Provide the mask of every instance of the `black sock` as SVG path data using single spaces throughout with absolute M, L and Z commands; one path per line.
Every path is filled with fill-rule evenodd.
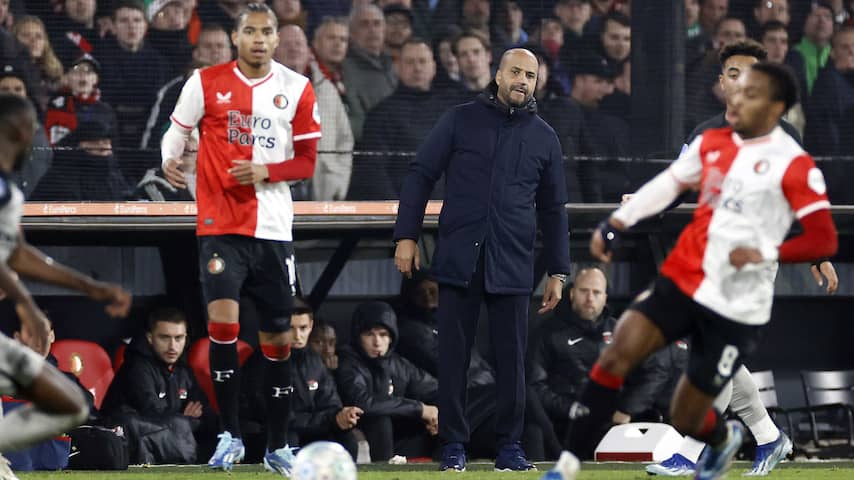
M 575 413 L 576 418 L 571 418 L 566 436 L 566 447 L 581 459 L 592 458 L 594 450 L 600 439 L 600 435 L 605 426 L 610 426 L 613 414 L 616 409 L 619 390 L 607 387 L 590 380 L 582 390 L 578 403 L 579 405 L 574 405 L 574 411 L 567 414 Z
M 222 344 L 210 341 L 209 355 L 210 367 L 216 399 L 219 407 L 222 429 L 231 433 L 234 438 L 241 438 L 239 422 L 239 394 L 240 390 L 239 365 L 237 343 Z
M 722 443 L 726 441 L 728 433 L 726 423 L 720 413 L 712 408 L 706 416 L 702 430 L 694 438 L 699 441 L 705 443 L 714 448 L 719 447 Z
M 291 395 L 293 391 L 291 380 L 290 361 L 271 361 L 265 357 L 264 395 L 266 400 L 267 420 L 267 448 L 270 452 L 283 447 L 287 444 L 287 437 Z

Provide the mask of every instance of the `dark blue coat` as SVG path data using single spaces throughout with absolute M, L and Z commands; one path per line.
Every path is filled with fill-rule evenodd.
M 548 257 L 548 273 L 570 273 L 567 213 L 564 206 L 567 201 L 566 185 L 560 143 L 554 131 L 537 114 L 534 99 L 524 108 L 509 108 L 498 103 L 493 82 L 491 88 L 471 102 L 454 107 L 441 117 L 419 150 L 401 189 L 400 203 L 394 239 L 418 239 L 427 201 L 436 181 L 444 174 L 446 179 L 444 204 L 439 221 L 439 239 L 432 262 L 431 274 L 440 283 L 465 287 L 469 285 L 483 247 L 486 289 L 489 293 L 527 295 L 533 288 L 533 256 L 538 222 L 543 234 L 543 241 Z

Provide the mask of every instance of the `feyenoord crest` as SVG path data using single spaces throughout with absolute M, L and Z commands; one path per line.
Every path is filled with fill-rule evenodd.
M 284 109 L 287 108 L 289 102 L 286 96 L 282 94 L 278 94 L 273 98 L 273 102 L 276 107 L 280 109 Z
M 225 268 L 225 261 L 217 255 L 215 253 L 214 256 L 208 261 L 207 266 L 208 273 L 216 275 L 223 272 Z
M 755 163 L 754 168 L 755 173 L 759 174 L 763 174 L 767 172 L 770 166 L 769 161 L 765 159 L 761 159 Z
M 607 332 L 603 332 L 603 342 L 607 345 L 611 344 L 612 340 L 612 332 L 610 331 L 605 331 Z

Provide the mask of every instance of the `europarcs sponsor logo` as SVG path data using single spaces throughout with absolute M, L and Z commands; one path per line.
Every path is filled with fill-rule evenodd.
M 228 142 L 240 145 L 257 145 L 261 147 L 270 149 L 275 148 L 276 142 L 275 132 L 273 130 L 273 120 L 267 117 L 258 116 L 250 114 L 244 114 L 237 110 L 229 110 L 227 113 L 228 122 L 227 127 Z M 251 129 L 251 133 L 247 131 Z

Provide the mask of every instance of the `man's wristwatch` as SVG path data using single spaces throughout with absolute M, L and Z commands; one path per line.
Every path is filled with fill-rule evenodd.
M 567 274 L 556 273 L 550 275 L 551 278 L 555 278 L 559 280 L 562 284 L 566 284 L 567 278 Z

